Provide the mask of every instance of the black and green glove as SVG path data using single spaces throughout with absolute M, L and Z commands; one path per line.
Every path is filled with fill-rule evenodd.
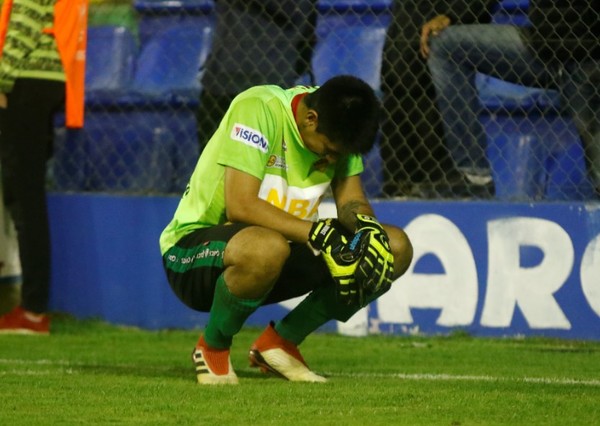
M 310 246 L 316 254 L 321 254 L 327 266 L 336 285 L 336 291 L 338 299 L 341 303 L 348 304 L 360 303 L 362 297 L 360 287 L 357 286 L 355 274 L 358 264 L 361 259 L 360 248 L 360 244 L 354 244 L 352 250 L 347 238 L 344 235 L 344 227 L 335 219 L 323 219 L 314 223 L 309 234 L 308 242 Z
M 359 250 L 362 255 L 355 273 L 356 285 L 366 295 L 377 292 L 382 289 L 389 288 L 393 280 L 394 264 L 394 258 L 390 246 L 388 237 L 385 231 L 379 222 L 373 217 L 361 214 L 357 214 L 357 228 L 355 234 L 360 236 L 362 248 Z

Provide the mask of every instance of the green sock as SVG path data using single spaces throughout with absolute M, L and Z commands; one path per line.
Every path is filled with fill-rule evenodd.
M 213 302 L 210 312 L 210 316 L 204 332 L 204 338 L 207 344 L 211 347 L 219 349 L 229 348 L 232 343 L 233 337 L 241 328 L 246 320 L 262 303 L 266 296 L 259 299 L 242 299 L 232 294 L 228 289 L 222 273 L 217 280 Z
M 313 291 L 297 306 L 282 319 L 275 324 L 275 329 L 280 336 L 298 345 L 310 334 L 325 323 L 333 319 L 347 320 L 358 310 L 357 307 L 341 305 L 337 302 L 335 292 L 332 286 L 328 287 L 317 288 Z
M 274 328 L 280 336 L 298 345 L 310 334 L 325 323 L 331 320 L 346 321 L 361 308 L 356 305 L 344 305 L 337 302 L 334 286 L 317 288 L 311 293 L 295 308 L 291 311 L 281 320 L 276 323 Z M 369 303 L 382 295 L 385 291 L 370 295 L 367 299 Z

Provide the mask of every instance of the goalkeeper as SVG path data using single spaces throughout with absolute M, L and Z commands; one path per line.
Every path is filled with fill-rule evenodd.
M 380 105 L 372 89 L 363 81 L 351 76 L 337 76 L 318 87 L 299 86 L 289 89 L 272 86 L 259 86 L 248 89 L 235 98 L 201 156 L 171 221 L 160 235 L 160 246 L 167 277 L 172 289 L 181 301 L 193 310 L 210 313 L 204 332 L 199 338 L 192 355 L 198 382 L 202 384 L 235 384 L 239 382 L 230 361 L 230 349 L 233 339 L 249 316 L 260 307 L 300 296 L 306 296 L 293 310 L 276 322 L 271 323 L 250 348 L 249 358 L 252 365 L 291 381 L 323 382 L 327 380 L 310 370 L 297 347 L 307 336 L 330 320 L 346 321 L 361 308 L 387 291 L 394 280 L 406 271 L 412 258 L 412 247 L 406 234 L 398 227 L 379 224 L 363 191 L 359 174 L 363 171 L 361 156 L 372 148 L 378 128 Z M 338 219 L 319 219 L 316 214 L 319 203 L 330 187 L 335 201 Z

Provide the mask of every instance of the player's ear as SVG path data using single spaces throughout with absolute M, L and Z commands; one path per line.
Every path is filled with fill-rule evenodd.
M 305 122 L 306 126 L 314 130 L 316 130 L 318 126 L 318 113 L 313 109 L 308 109 L 308 110 L 305 117 Z

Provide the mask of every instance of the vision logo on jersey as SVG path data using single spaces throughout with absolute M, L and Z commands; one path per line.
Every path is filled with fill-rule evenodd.
M 238 123 L 233 126 L 230 136 L 233 139 L 239 141 L 252 147 L 257 148 L 263 152 L 267 152 L 269 143 L 267 139 L 261 133 L 256 130 Z

